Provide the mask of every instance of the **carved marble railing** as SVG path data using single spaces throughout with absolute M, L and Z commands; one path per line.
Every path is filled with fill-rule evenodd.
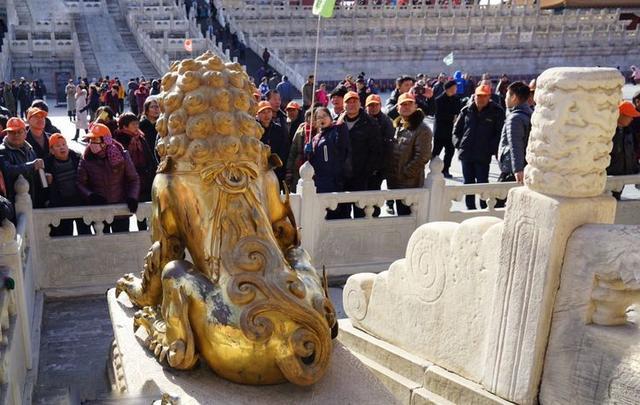
M 38 326 L 42 307 L 42 296 L 36 293 L 32 258 L 36 247 L 32 242 L 33 229 L 31 204 L 27 182 L 21 177 L 16 184 L 17 195 L 15 205 L 18 228 L 6 219 L 0 226 L 0 404 L 14 404 L 31 403 L 31 395 L 37 371 L 37 355 L 39 348 L 39 333 Z

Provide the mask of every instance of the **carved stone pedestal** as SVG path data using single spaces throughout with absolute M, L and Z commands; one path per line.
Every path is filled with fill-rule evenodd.
M 541 376 L 551 323 L 551 317 L 560 281 L 561 270 L 567 241 L 575 229 L 586 223 L 612 223 L 615 217 L 615 200 L 609 196 L 586 198 L 572 198 L 548 196 L 525 188 L 511 190 L 509 194 L 509 208 L 505 216 L 502 237 L 499 268 L 493 302 L 483 385 L 492 392 L 517 403 L 526 404 L 535 404 Z
M 286 384 L 267 386 L 252 386 L 235 384 L 218 377 L 203 364 L 190 371 L 178 371 L 162 367 L 144 346 L 141 341 L 144 328 L 140 328 L 135 335 L 133 331 L 133 316 L 135 310 L 124 293 L 116 300 L 115 289 L 110 289 L 107 294 L 109 310 L 113 326 L 115 339 L 108 371 L 112 379 L 112 386 L 124 396 L 131 395 L 142 396 L 167 394 L 181 405 L 190 404 L 223 404 L 227 405 L 244 404 L 254 405 L 259 404 L 372 404 L 389 405 L 397 402 L 393 396 L 360 361 L 339 343 L 335 342 L 330 367 L 323 379 L 313 386 L 303 387 Z

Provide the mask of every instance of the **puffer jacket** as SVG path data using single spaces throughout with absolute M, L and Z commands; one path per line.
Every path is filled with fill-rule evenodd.
M 516 173 L 522 171 L 526 165 L 525 154 L 526 156 L 526 149 L 531 128 L 531 120 L 532 110 L 526 102 L 510 109 L 502 129 L 498 154 L 498 159 L 500 168 L 503 173 Z
M 388 187 L 391 189 L 422 187 L 424 183 L 425 171 L 425 166 L 429 161 L 431 157 L 432 143 L 433 135 L 431 130 L 423 121 L 425 116 L 423 112 L 418 109 L 411 115 L 407 121 L 403 121 L 401 117 L 397 118 L 394 122 L 396 130 L 390 158 L 389 172 L 387 177 Z
M 316 187 L 317 193 L 336 192 L 344 191 L 344 173 L 348 172 L 347 163 L 349 148 L 349 134 L 346 125 L 342 124 L 335 124 L 330 127 L 324 129 L 313 138 L 313 152 L 309 158 L 309 161 L 315 170 L 314 180 Z
M 107 204 L 124 203 L 127 198 L 138 200 L 140 188 L 140 181 L 134 165 L 128 153 L 122 149 L 124 160 L 119 164 L 113 167 L 110 164 L 108 158 L 101 158 L 91 153 L 90 154 L 88 148 L 78 166 L 78 173 L 77 182 L 78 188 L 84 199 L 88 201 L 91 194 L 95 193 L 105 198 Z
M 478 111 L 475 102 L 470 101 L 461 111 L 455 124 L 453 132 L 454 140 L 454 145 L 459 151 L 459 160 L 480 163 L 491 163 L 491 156 L 497 154 L 500 137 L 504 121 L 504 110 L 497 104 L 492 101 L 481 111 Z
M 34 162 L 37 157 L 34 150 L 30 144 L 25 141 L 21 148 L 17 148 L 11 145 L 5 136 L 0 147 L 0 163 L 7 191 L 7 198 L 14 203 L 15 199 L 15 191 L 14 186 L 20 174 L 29 182 L 29 191 L 35 208 L 44 208 L 46 199 L 46 194 L 37 173 L 33 168 Z

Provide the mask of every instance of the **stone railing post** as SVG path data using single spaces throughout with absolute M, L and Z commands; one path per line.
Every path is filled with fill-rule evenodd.
M 32 258 L 32 268 L 30 269 L 33 273 L 37 289 L 41 284 L 39 279 L 40 273 L 40 266 L 37 246 L 35 242 L 37 238 L 34 232 L 34 228 L 33 206 L 31 197 L 29 191 L 29 183 L 21 174 L 14 186 L 16 194 L 14 207 L 15 209 L 17 224 L 24 222 L 25 242 L 29 247 L 29 253 Z
M 446 213 L 449 209 L 449 207 L 446 203 L 445 179 L 442 173 L 444 165 L 443 161 L 437 155 L 431 159 L 429 166 L 429 172 L 426 177 L 424 187 L 429 189 L 429 198 L 428 207 L 424 207 L 428 210 L 426 220 L 417 224 L 420 225 L 425 222 L 429 222 L 442 221 L 446 220 Z
M 317 206 L 316 202 L 317 198 L 316 188 L 313 180 L 314 170 L 312 166 L 309 162 L 305 162 L 300 168 L 299 172 L 300 176 L 297 186 L 297 192 L 300 196 L 301 202 L 299 224 L 303 249 L 304 247 L 313 259 L 314 256 L 314 246 L 316 237 L 315 232 L 315 222 Z
M 587 223 L 613 224 L 615 218 L 616 200 L 603 194 L 613 135 L 616 129 L 623 78 L 616 69 L 579 68 L 552 68 L 538 76 L 535 98 L 537 105 L 532 120 L 532 128 L 527 150 L 528 165 L 525 169 L 525 186 L 512 189 L 509 193 L 509 206 L 505 213 L 498 269 L 487 342 L 483 386 L 507 400 L 520 404 L 537 404 L 538 392 L 548 340 L 556 294 L 559 286 L 561 268 L 568 239 L 576 228 Z

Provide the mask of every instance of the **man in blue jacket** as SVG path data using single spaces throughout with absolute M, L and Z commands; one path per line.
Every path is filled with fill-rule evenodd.
M 454 139 L 454 145 L 459 151 L 458 155 L 461 162 L 464 180 L 464 184 L 487 183 L 492 155 L 497 155 L 499 140 L 504 121 L 504 110 L 497 104 L 491 100 L 491 88 L 487 85 L 481 85 L 476 88 L 474 95 L 467 105 L 463 107 L 455 124 L 453 133 Z M 475 200 L 475 195 L 467 195 L 465 199 L 467 210 L 476 209 Z M 486 202 L 480 201 L 481 208 L 486 208 Z

